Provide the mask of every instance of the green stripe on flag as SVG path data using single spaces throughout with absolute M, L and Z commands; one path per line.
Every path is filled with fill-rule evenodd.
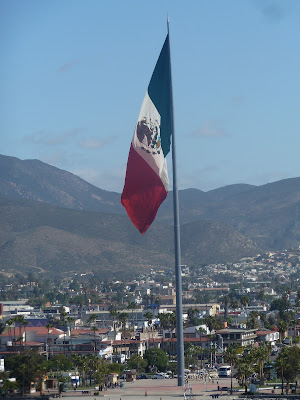
M 159 113 L 161 117 L 161 125 L 160 130 L 161 142 L 164 158 L 169 153 L 171 141 L 171 101 L 170 97 L 171 89 L 170 91 L 171 80 L 170 59 L 170 55 L 169 34 L 167 36 L 157 62 L 148 87 L 148 94 Z

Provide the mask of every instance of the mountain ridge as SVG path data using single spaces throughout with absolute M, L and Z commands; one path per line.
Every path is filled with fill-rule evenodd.
M 300 245 L 300 222 L 299 218 L 300 196 L 300 178 L 289 178 L 259 186 L 244 184 L 234 184 L 204 192 L 198 189 L 187 189 L 179 191 L 180 222 L 182 226 L 191 223 L 207 221 L 231 228 L 252 240 L 254 247 L 267 251 L 279 250 Z M 0 155 L 0 195 L 6 198 L 24 201 L 28 199 L 57 207 L 62 207 L 66 210 L 78 210 L 103 213 L 108 215 L 121 216 L 130 224 L 124 209 L 120 203 L 120 194 L 103 190 L 66 171 L 51 166 L 38 160 L 20 160 L 14 157 Z M 160 223 L 169 229 L 173 222 L 173 200 L 171 192 L 159 209 L 155 222 L 148 231 L 152 232 L 156 223 Z M 115 231 L 111 235 L 112 239 L 120 236 L 121 225 L 115 225 Z M 126 235 L 130 235 L 132 240 L 136 240 L 137 236 L 132 236 L 131 230 L 126 230 Z M 221 259 L 225 262 L 224 251 L 220 249 Z M 200 224 L 197 229 L 202 232 L 201 240 L 205 240 Z M 243 245 L 241 249 L 246 253 L 247 246 Z M 220 238 L 214 242 L 217 249 Z M 195 233 L 196 228 L 189 228 Z M 65 219 L 69 212 L 65 211 Z
M 154 222 L 149 231 L 141 236 L 126 216 L 88 211 L 67 209 L 55 207 L 48 204 L 29 200 L 16 200 L 0 197 L 0 267 L 5 270 L 27 272 L 37 268 L 53 273 L 61 273 L 74 270 L 78 271 L 101 271 L 102 276 L 121 276 L 133 275 L 151 269 L 168 269 L 174 265 L 174 254 L 173 231 L 172 227 Z M 235 261 L 245 255 L 255 255 L 261 249 L 249 239 L 232 228 L 219 223 L 206 221 L 196 221 L 196 222 L 182 226 L 182 262 L 195 264 L 200 263 L 229 261 Z M 207 244 L 200 251 L 195 251 L 200 243 Z M 230 237 L 230 242 L 226 241 Z

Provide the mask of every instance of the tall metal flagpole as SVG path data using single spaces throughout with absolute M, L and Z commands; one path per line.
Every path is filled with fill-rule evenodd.
M 182 290 L 181 265 L 180 235 L 179 213 L 178 198 L 177 177 L 176 158 L 176 148 L 175 139 L 174 118 L 173 97 L 172 76 L 169 29 L 169 17 L 167 22 L 169 41 L 170 67 L 170 90 L 171 124 L 172 146 L 172 155 L 173 177 L 173 200 L 174 222 L 175 259 L 176 292 L 176 313 L 177 347 L 177 362 L 178 382 L 178 386 L 184 386 L 184 352 L 183 333 Z

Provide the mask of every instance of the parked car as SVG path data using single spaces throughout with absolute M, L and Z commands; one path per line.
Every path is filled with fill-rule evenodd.
M 230 390 L 229 387 L 225 386 L 224 386 L 220 388 L 220 390 L 226 392 Z
M 154 374 L 152 377 L 152 379 L 165 379 L 165 376 L 160 374 Z
M 146 374 L 142 374 L 138 376 L 138 379 L 148 379 L 148 376 Z

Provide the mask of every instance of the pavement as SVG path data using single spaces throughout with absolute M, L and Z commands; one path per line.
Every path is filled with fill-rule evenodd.
M 177 387 L 177 379 L 160 379 L 156 380 L 148 379 L 142 379 L 131 382 L 126 382 L 122 388 L 118 387 L 113 389 L 111 388 L 105 391 L 99 392 L 99 395 L 95 395 L 96 390 L 90 390 L 89 394 L 82 394 L 82 390 L 77 389 L 77 391 L 69 390 L 63 394 L 63 397 L 67 397 L 67 400 L 80 400 L 77 398 L 82 398 L 87 397 L 94 400 L 98 400 L 102 399 L 109 400 L 136 400 L 140 399 L 155 400 L 189 399 L 212 400 L 212 395 L 219 395 L 219 400 L 221 397 L 225 400 L 230 400 L 238 397 L 238 393 L 230 395 L 226 392 L 217 390 L 218 384 L 216 380 L 214 383 L 206 383 L 202 380 L 195 381 L 191 381 L 184 387 Z M 223 378 L 218 381 L 220 386 L 230 388 L 230 378 Z M 233 386 L 237 387 L 238 386 L 235 378 L 233 381 Z
M 213 396 L 218 395 L 218 400 L 236 400 L 239 396 L 243 397 L 243 389 L 239 387 L 237 380 L 233 378 L 233 388 L 239 388 L 239 390 L 230 395 L 226 390 L 218 391 L 218 386 L 230 388 L 230 378 L 221 378 L 210 383 L 200 380 L 193 380 L 183 387 L 177 387 L 177 379 L 157 379 L 159 380 L 145 379 L 137 380 L 133 382 L 124 382 L 123 387 L 111 388 L 104 391 L 100 392 L 94 388 L 92 389 L 87 388 L 89 394 L 83 394 L 82 390 L 78 389 L 75 391 L 70 389 L 63 393 L 61 397 L 67 397 L 67 400 L 78 400 L 86 398 L 86 400 L 137 400 L 141 399 L 154 400 L 176 400 L 180 399 L 191 400 L 213 400 Z M 259 392 L 272 395 L 272 387 L 265 389 Z M 273 391 L 274 397 L 281 393 L 280 384 L 277 389 Z M 57 390 L 53 391 L 49 393 L 45 392 L 45 395 L 52 395 L 57 394 Z M 100 394 L 94 394 L 98 392 Z

